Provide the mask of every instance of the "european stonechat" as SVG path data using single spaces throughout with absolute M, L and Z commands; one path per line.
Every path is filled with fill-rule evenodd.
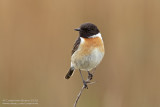
M 81 70 L 89 72 L 88 73 L 88 75 L 91 81 L 93 75 L 90 72 L 91 70 L 96 68 L 97 66 L 102 60 L 104 56 L 105 51 L 104 50 L 104 45 L 101 34 L 99 30 L 96 25 L 95 25 L 91 23 L 85 23 L 81 25 L 80 28 L 75 29 L 75 31 L 79 31 L 79 36 L 77 40 L 74 45 L 72 52 L 71 59 L 71 66 L 68 72 L 65 77 L 67 79 L 69 79 L 75 70 L 76 69 L 78 69 L 81 75 L 85 88 L 89 88 L 87 87 L 87 83 L 85 82 L 81 73 Z

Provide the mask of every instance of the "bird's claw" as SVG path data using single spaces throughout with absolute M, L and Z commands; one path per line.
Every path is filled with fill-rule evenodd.
M 88 75 L 88 79 L 91 80 L 92 80 L 93 76 L 90 72 Z
M 84 88 L 88 89 L 88 85 L 86 84 L 90 82 L 83 81 Z

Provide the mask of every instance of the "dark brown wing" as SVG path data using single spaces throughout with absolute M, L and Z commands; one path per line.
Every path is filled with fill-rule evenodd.
M 80 37 L 79 36 L 75 43 L 72 51 L 72 56 L 74 53 L 78 48 L 81 41 Z

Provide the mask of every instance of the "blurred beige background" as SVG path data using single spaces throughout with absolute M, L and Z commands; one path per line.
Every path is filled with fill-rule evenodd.
M 82 82 L 80 77 L 79 72 L 75 72 L 73 77 L 69 80 L 65 80 L 64 77 L 70 66 L 70 56 L 73 45 L 79 34 L 73 30 L 85 22 L 91 22 L 97 25 L 103 36 L 106 52 L 104 59 L 97 69 L 93 81 L 97 82 L 89 87 L 89 89 L 84 91 L 78 103 L 78 107 L 160 107 L 160 27 L 160 0 L 96 0 L 44 0 L 0 0 L 0 102 L 1 100 L 0 107 L 9 107 L 13 106 L 26 107 L 72 107 L 79 91 L 82 86 Z M 38 105 L 34 104 L 35 105 L 12 105 L 2 104 L 6 99 L 11 100 L 17 100 L 24 99 L 28 100 L 33 99 L 38 99 Z M 87 76 L 87 73 L 83 72 L 83 74 Z

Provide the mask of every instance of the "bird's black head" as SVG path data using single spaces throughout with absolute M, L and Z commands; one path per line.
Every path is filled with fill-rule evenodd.
M 91 23 L 85 23 L 81 25 L 80 28 L 74 29 L 77 31 L 79 31 L 80 35 L 80 37 L 88 38 L 99 33 L 99 31 L 96 25 L 95 25 Z

